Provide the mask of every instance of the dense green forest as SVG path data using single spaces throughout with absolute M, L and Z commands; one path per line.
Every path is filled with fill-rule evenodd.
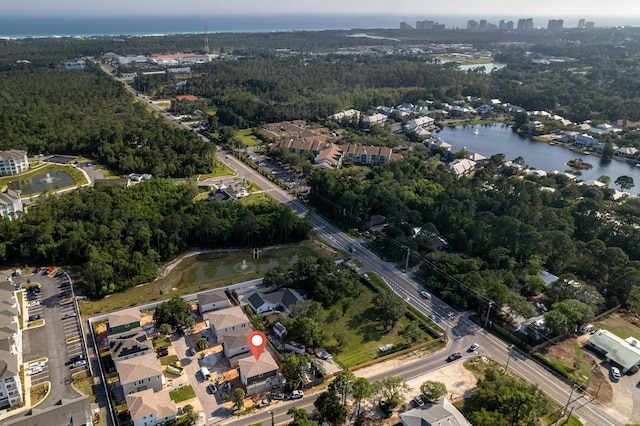
M 627 304 L 640 293 L 640 232 L 637 227 L 640 202 L 633 198 L 618 206 L 612 206 L 601 189 L 577 185 L 561 175 L 538 178 L 527 178 L 496 176 L 495 172 L 504 159 L 499 156 L 493 156 L 488 166 L 472 178 L 455 180 L 449 169 L 434 159 L 409 158 L 367 171 L 361 168 L 348 168 L 314 173 L 310 180 L 313 203 L 322 213 L 346 228 L 367 229 L 363 220 L 373 214 L 386 216 L 387 225 L 376 241 L 377 249 L 389 258 L 400 261 L 404 259 L 407 247 L 412 249 L 411 263 L 423 267 L 422 276 L 430 288 L 436 289 L 448 301 L 464 308 L 479 306 L 480 301 L 493 299 L 499 306 L 510 301 L 509 288 L 520 288 L 524 296 L 536 294 L 543 289 L 536 273 L 545 268 L 556 275 L 576 278 L 606 295 L 606 305 Z M 438 235 L 445 236 L 449 245 L 449 251 L 436 250 Z M 539 190 L 541 186 L 556 188 L 555 192 Z M 413 227 L 421 227 L 424 231 L 416 237 Z M 603 307 L 591 303 L 595 311 Z M 455 278 L 455 283 L 440 271 Z
M 128 188 L 99 184 L 94 188 L 83 188 L 54 197 L 42 198 L 20 220 L 12 221 L 4 219 L 0 221 L 0 262 L 4 264 L 56 264 L 82 267 L 84 293 L 92 297 L 100 297 L 154 279 L 160 264 L 175 257 L 190 247 L 213 248 L 259 246 L 299 241 L 306 238 L 311 226 L 298 218 L 289 208 L 276 203 L 254 204 L 247 206 L 237 203 L 194 202 L 195 186 L 187 184 L 176 184 L 168 180 L 154 179 Z
M 30 155 L 41 154 L 61 154 L 82 155 L 93 159 L 118 174 L 149 173 L 159 177 L 186 177 L 210 171 L 214 161 L 215 147 L 191 133 L 170 124 L 164 119 L 153 114 L 140 102 L 136 102 L 132 95 L 126 91 L 121 83 L 113 79 L 92 63 L 85 70 L 66 70 L 60 67 L 61 61 L 55 68 L 41 67 L 30 64 L 22 64 L 21 69 L 4 70 L 0 79 L 0 149 L 25 149 Z

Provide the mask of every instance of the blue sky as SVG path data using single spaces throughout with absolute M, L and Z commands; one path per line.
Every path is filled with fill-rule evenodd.
M 633 0 L 543 0 L 529 1 L 495 0 L 484 1 L 476 0 L 437 1 L 417 0 L 404 0 L 397 2 L 386 0 L 274 0 L 239 0 L 231 1 L 209 0 L 20 0 L 0 0 L 2 13 L 7 14 L 31 14 L 35 15 L 50 14 L 113 14 L 117 15 L 126 14 L 241 14 L 245 13 L 284 14 L 318 13 L 325 14 L 393 14 L 409 16 L 418 15 L 423 16 L 457 14 L 471 17 L 496 15 L 509 17 L 536 16 L 554 16 L 560 18 L 580 16 L 597 18 L 599 16 L 640 16 L 640 10 Z

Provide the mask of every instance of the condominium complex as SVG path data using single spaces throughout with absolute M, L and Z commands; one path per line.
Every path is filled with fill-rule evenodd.
M 20 329 L 18 320 L 19 316 L 19 305 L 12 285 L 10 281 L 2 281 L 0 284 L 0 409 L 19 406 L 23 403 L 23 392 L 19 372 L 19 366 L 21 362 L 21 340 Z
M 26 152 L 19 150 L 9 150 L 7 151 L 0 151 L 0 176 L 10 175 L 14 175 L 28 170 L 29 166 Z

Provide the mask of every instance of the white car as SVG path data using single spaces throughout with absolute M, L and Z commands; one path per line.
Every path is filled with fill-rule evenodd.
M 425 292 L 424 290 L 420 292 L 421 296 L 427 299 L 431 299 L 431 294 L 426 291 Z
M 35 307 L 40 305 L 41 303 L 40 301 L 36 300 L 32 301 L 27 302 L 27 307 Z
M 479 348 L 479 344 L 475 343 L 471 345 L 469 349 L 469 352 L 473 352 L 477 350 Z
M 32 365 L 29 370 L 31 376 L 39 373 L 43 371 L 43 367 L 38 365 Z
M 304 397 L 304 392 L 301 390 L 294 390 L 291 394 L 289 398 L 290 399 L 300 399 Z
M 610 374 L 612 380 L 614 381 L 618 381 L 621 379 L 621 375 L 620 370 L 616 367 L 611 367 Z

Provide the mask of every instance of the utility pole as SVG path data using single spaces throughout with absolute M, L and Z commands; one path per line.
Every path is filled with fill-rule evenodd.
M 268 412 L 271 416 L 271 425 L 274 426 L 275 426 L 274 417 L 274 412 L 275 411 L 271 410 Z
M 561 410 L 557 419 L 553 426 L 556 426 L 564 415 L 568 407 L 571 402 L 571 399 L 576 386 L 577 385 L 573 384 L 572 387 L 568 400 L 566 404 Z
M 484 329 L 485 327 L 486 329 L 489 321 L 489 318 L 492 306 L 494 303 L 493 299 L 492 301 L 491 299 L 489 302 L 487 314 L 485 321 Z
M 507 349 L 508 351 L 508 359 L 503 374 L 506 374 L 508 370 L 510 360 L 513 348 L 514 348 L 514 345 L 512 344 L 510 345 L 509 345 Z
M 586 383 L 586 385 L 584 389 L 584 393 L 588 395 L 588 389 L 593 373 L 594 369 L 597 367 L 597 363 L 594 361 L 592 361 L 592 365 L 591 367 L 590 374 Z
M 408 273 L 408 267 L 409 263 L 410 251 L 411 251 L 409 247 L 407 247 L 407 255 L 405 265 L 405 273 Z

